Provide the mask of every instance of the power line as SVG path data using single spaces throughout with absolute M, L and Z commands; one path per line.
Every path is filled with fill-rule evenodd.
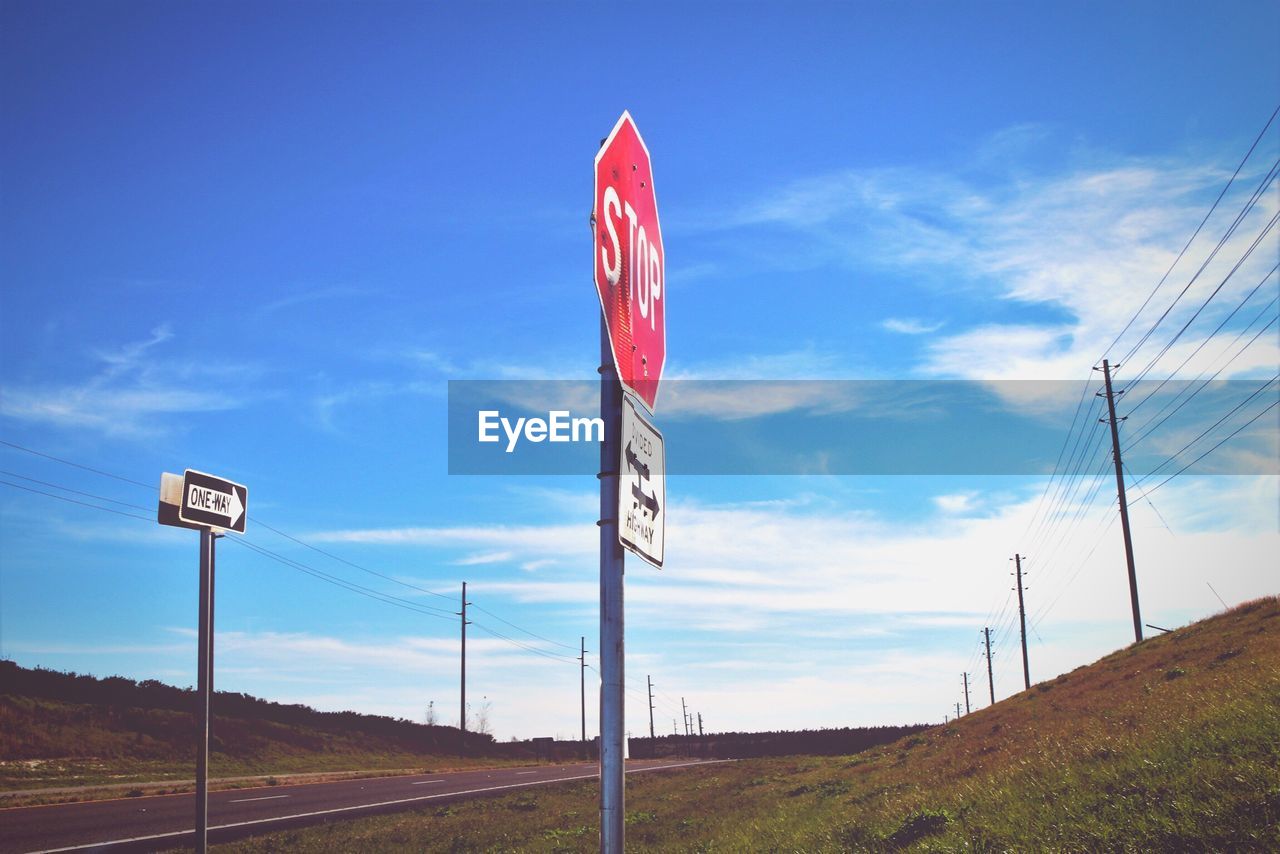
M 472 607 L 476 610 L 480 611 L 515 629 L 539 640 L 577 652 L 577 648 L 545 637 L 508 621 L 500 616 L 478 605 L 473 604 Z
M 453 613 L 433 608 L 369 588 L 328 573 L 296 560 L 278 554 L 242 537 L 229 538 L 229 540 L 248 549 L 299 571 L 363 596 L 422 614 L 443 619 L 452 619 Z
M 56 484 L 29 477 L 13 472 L 0 470 L 0 474 L 30 482 L 82 496 L 146 512 L 152 510 L 150 508 L 124 502 L 106 497 L 73 489 Z
M 1253 253 L 1280 220 L 1280 212 L 1277 212 L 1270 220 L 1217 286 L 1208 296 L 1185 323 L 1139 373 L 1130 382 L 1135 383 L 1143 379 L 1191 326 L 1201 313 L 1220 292 Z
M 503 634 L 482 623 L 472 620 L 472 625 L 492 636 L 536 655 L 560 662 L 577 663 L 577 659 L 559 655 L 559 654 L 538 648 Z
M 294 543 L 358 570 L 413 590 L 438 597 L 452 602 L 452 597 L 413 584 L 365 567 L 305 542 L 296 537 L 271 526 L 255 516 L 248 516 L 252 522 Z
M 1260 185 L 1254 192 L 1223 235 L 1209 254 L 1176 297 L 1142 337 L 1120 361 L 1127 363 L 1156 330 L 1225 245 L 1265 191 L 1265 187 L 1274 179 L 1280 160 L 1273 165 Z
M 1223 365 L 1197 387 L 1193 387 L 1203 375 L 1203 371 L 1162 408 L 1159 412 L 1139 428 L 1140 434 L 1130 441 L 1127 447 L 1132 447 L 1144 439 L 1161 426 L 1212 383 L 1217 377 L 1278 321 L 1278 317 L 1274 317 L 1261 329 Z M 1188 389 L 1194 389 L 1181 402 L 1177 402 Z M 1170 406 L 1175 407 L 1165 415 Z
M 287 558 L 241 538 L 236 540 L 262 555 L 289 567 L 366 597 L 433 616 L 452 613 L 373 590 L 324 572 L 302 562 Z M 254 523 L 296 544 L 355 569 L 404 587 L 451 601 L 452 598 L 368 568 L 306 542 L 297 537 L 272 526 L 255 516 L 249 516 Z M 159 487 L 1 439 L 0 443 L 14 449 L 108 478 L 156 491 Z M 87 507 L 150 522 L 156 521 L 153 516 L 140 516 L 95 505 L 5 481 L 0 481 L 6 485 Z M 61 490 L 144 511 L 151 509 L 33 479 L 14 473 L 8 473 L 12 476 Z M 552 644 L 568 647 L 517 625 L 486 609 L 480 609 L 490 616 L 519 631 Z M 494 635 L 531 651 L 533 648 L 486 629 Z
M 1280 379 L 1280 373 L 1270 379 L 1210 426 L 1176 452 L 1137 481 L 1135 485 L 1143 483 L 1167 465 L 1176 461 L 1178 457 L 1207 435 L 1269 387 Z M 1189 466 L 1185 466 L 1179 472 L 1185 471 Z M 1204 454 L 1196 460 L 1202 459 Z M 1256 418 L 1247 423 L 1252 423 Z
M 1131 415 L 1146 402 L 1157 393 L 1181 371 L 1226 325 L 1251 299 L 1257 292 L 1280 268 L 1280 262 L 1272 268 L 1219 324 L 1213 331 L 1203 339 L 1197 347 L 1150 392 L 1130 408 L 1129 415 Z M 1273 298 L 1272 302 L 1268 304 L 1268 308 L 1277 301 Z
M 33 455 L 38 456 L 113 479 L 139 486 L 154 491 L 158 491 L 158 487 L 97 469 L 4 440 L 0 439 L 0 445 L 4 445 Z
M 1200 461 L 1237 435 L 1279 404 L 1280 400 L 1272 403 L 1240 427 L 1173 474 L 1145 492 L 1149 495 Z
M 23 490 L 89 508 L 149 522 L 154 520 L 134 514 L 84 502 L 64 496 L 51 493 L 3 480 L 0 480 L 0 484 Z
M 1265 135 L 1280 110 L 1280 104 L 1271 115 L 1203 218 L 1165 273 L 1115 339 L 1104 351 L 1099 360 L 1108 356 L 1113 348 L 1128 331 L 1160 289 L 1185 254 L 1216 209 Z
M 1032 536 L 1033 543 L 1042 540 L 1054 528 L 1059 526 L 1069 503 L 1078 491 L 1083 481 L 1075 474 L 1058 477 L 1064 452 L 1076 430 L 1076 426 L 1082 407 L 1084 394 L 1082 394 L 1055 467 L 1046 485 L 1026 533 Z M 1271 166 L 1213 249 L 1200 265 L 1179 294 L 1124 357 L 1126 362 L 1155 332 L 1192 285 L 1217 256 L 1275 179 L 1280 163 L 1278 159 Z M 1279 106 L 1273 112 L 1221 192 L 1169 268 L 1125 326 L 1103 353 L 1104 358 L 1112 350 L 1132 327 L 1183 258 L 1211 217 L 1271 126 L 1280 110 Z M 1280 214 L 1276 214 L 1268 222 L 1220 283 L 1176 334 L 1170 339 L 1136 378 L 1140 379 L 1148 373 L 1190 327 L 1206 307 L 1222 290 L 1226 284 L 1252 254 L 1274 227 Z M 1073 516 L 1058 538 L 1059 545 L 1065 543 L 1066 534 L 1076 525 L 1097 494 L 1100 484 L 1095 483 L 1095 487 Z M 1218 326 L 1208 338 L 1215 336 L 1270 277 L 1275 271 L 1274 267 Z M 1068 459 L 1067 471 L 1071 471 L 1075 456 L 1074 452 Z M 1058 478 L 1056 488 L 1046 504 L 1046 496 L 1050 496 L 1050 487 L 1054 482 Z M 1205 340 L 1192 354 L 1198 353 L 1209 339 Z M 1076 440 L 1076 446 L 1080 446 L 1084 429 Z M 1088 457 L 1087 453 L 1081 456 L 1081 462 Z M 1159 426 L 1160 420 L 1147 433 Z M 1179 368 L 1185 365 L 1191 356 Z M 1128 445 L 1136 443 L 1136 439 Z

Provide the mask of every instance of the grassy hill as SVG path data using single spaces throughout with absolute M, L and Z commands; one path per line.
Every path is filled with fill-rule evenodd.
M 627 788 L 627 849 L 637 851 L 1027 851 L 1280 851 L 1280 599 L 1269 597 L 1130 647 L 953 722 L 850 757 L 762 759 L 629 778 Z M 378 850 L 383 851 L 594 851 L 597 843 L 596 785 L 574 784 L 527 791 L 507 797 L 268 835 L 229 846 L 240 851 Z

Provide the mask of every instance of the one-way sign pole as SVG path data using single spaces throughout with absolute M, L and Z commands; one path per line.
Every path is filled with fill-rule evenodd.
M 615 367 L 606 324 L 602 319 L 600 364 L 601 416 L 604 423 L 604 436 L 600 448 L 600 518 L 599 522 L 600 574 L 600 653 L 601 671 L 600 724 L 601 728 L 600 749 L 601 807 L 600 851 L 606 854 L 622 854 L 624 845 L 624 576 L 624 552 L 618 538 L 618 493 L 622 406 L 622 391 Z
M 215 543 L 222 529 L 243 533 L 247 516 L 247 488 L 240 484 L 188 469 L 183 476 L 162 473 L 157 519 L 160 524 L 198 530 L 200 534 L 199 544 L 197 689 L 196 820 L 194 847 L 201 854 L 207 851 L 208 815 L 208 766 L 211 726 L 211 698 L 214 688 Z
M 213 610 L 214 594 L 215 534 L 207 527 L 200 530 L 197 690 L 198 696 L 198 741 L 196 763 L 196 850 L 202 854 L 207 851 L 208 805 L 207 789 L 210 734 L 210 709 L 213 686 L 213 642 L 214 620 Z

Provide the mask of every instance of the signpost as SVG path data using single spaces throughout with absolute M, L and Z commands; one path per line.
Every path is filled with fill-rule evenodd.
M 244 532 L 247 515 L 247 487 L 215 476 L 188 469 L 183 476 L 162 472 L 158 517 L 160 524 L 200 530 L 197 687 L 198 701 L 198 740 L 196 778 L 196 850 L 203 853 L 207 850 L 208 807 L 208 758 L 210 734 L 210 701 L 213 690 L 213 674 L 215 541 L 225 531 Z
M 665 517 L 665 453 L 662 435 L 641 416 L 628 395 L 623 406 L 621 439 L 622 453 L 618 498 L 619 539 L 622 545 L 660 569 L 663 561 Z
M 661 566 L 664 459 L 660 434 L 641 419 L 631 402 L 632 396 L 652 413 L 665 360 L 665 257 L 658 218 L 649 153 L 629 113 L 624 111 L 595 156 L 595 189 L 592 216 L 593 276 L 601 307 L 601 416 L 605 426 L 600 458 L 600 645 L 601 677 L 600 712 L 600 852 L 622 854 L 624 847 L 625 672 L 624 667 L 624 545 Z M 627 429 L 631 449 L 622 438 Z M 647 442 L 645 452 L 640 450 L 641 439 Z

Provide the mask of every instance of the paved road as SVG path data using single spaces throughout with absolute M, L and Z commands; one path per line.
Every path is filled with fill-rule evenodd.
M 220 791 L 209 794 L 210 842 L 219 842 L 264 832 L 326 821 L 408 809 L 432 803 L 503 794 L 519 788 L 597 777 L 598 765 L 585 763 L 560 766 L 533 766 Z M 194 821 L 194 795 L 184 794 L 5 809 L 0 810 L 0 852 L 62 851 L 91 848 L 99 850 L 146 851 L 192 844 Z M 627 774 L 708 764 L 704 761 L 645 760 L 628 762 Z

